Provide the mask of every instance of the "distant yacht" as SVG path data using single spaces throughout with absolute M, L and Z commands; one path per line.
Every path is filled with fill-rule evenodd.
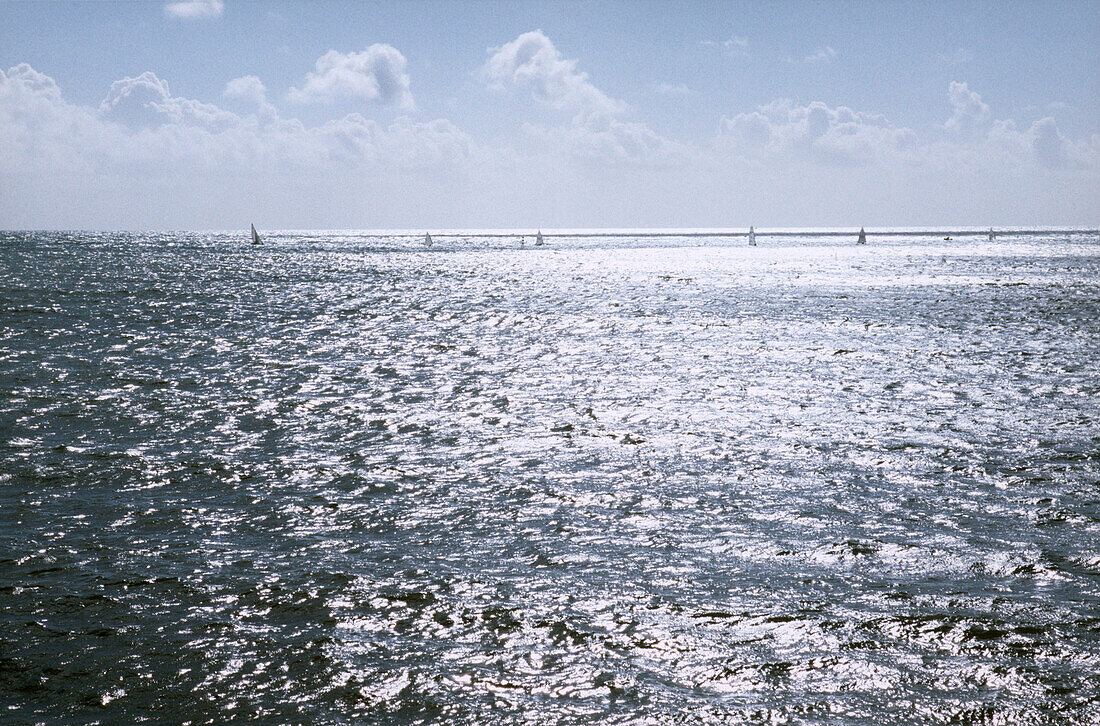
M 996 237 L 994 232 L 992 228 L 990 228 L 988 234 L 988 240 L 990 241 L 994 241 Z
M 544 245 L 543 236 L 540 229 L 537 233 L 535 245 Z
M 857 241 L 857 244 L 867 244 L 866 236 L 864 228 L 861 227 Z
M 748 242 L 749 246 L 756 246 L 756 238 L 753 226 L 751 226 L 748 235 Z
M 424 243 L 428 247 L 432 246 L 433 242 L 432 238 L 429 232 L 425 232 Z
M 251 237 L 253 245 L 258 245 L 262 244 L 260 238 L 254 225 L 250 223 L 251 229 Z

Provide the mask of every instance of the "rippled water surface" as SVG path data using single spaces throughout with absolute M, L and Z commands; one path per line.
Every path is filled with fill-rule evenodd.
M 1100 721 L 1100 236 L 1084 233 L 943 240 L 931 234 L 874 239 L 863 248 L 842 237 L 764 237 L 751 249 L 741 239 L 620 237 L 557 239 L 520 249 L 508 238 L 438 238 L 430 250 L 411 238 L 326 234 L 273 234 L 258 248 L 238 234 L 0 233 L 0 722 L 25 723 L 640 723 L 1079 723 Z

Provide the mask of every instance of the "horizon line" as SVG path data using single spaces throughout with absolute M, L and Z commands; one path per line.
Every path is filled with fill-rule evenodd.
M 728 237 L 748 235 L 750 227 L 680 228 L 518 228 L 407 228 L 297 228 L 267 229 L 264 234 L 348 234 L 364 237 L 387 236 L 421 236 L 427 232 L 438 237 L 498 237 L 537 236 L 566 238 L 643 236 L 648 237 Z M 930 234 L 969 236 L 989 234 L 1022 235 L 1064 234 L 1100 234 L 1100 227 L 1050 227 L 964 226 L 862 227 L 769 227 L 754 228 L 756 236 L 786 237 L 791 236 L 838 236 L 856 234 L 863 228 L 867 235 L 886 236 L 912 236 Z M 150 233 L 235 234 L 248 227 L 195 229 L 177 228 L 74 228 L 2 229 L 0 234 L 52 233 Z

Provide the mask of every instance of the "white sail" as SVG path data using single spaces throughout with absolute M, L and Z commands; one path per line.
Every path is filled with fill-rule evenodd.
M 867 240 L 866 239 L 865 229 L 861 227 L 857 241 L 857 244 L 866 244 Z
M 751 225 L 748 235 L 748 244 L 751 246 L 756 246 L 756 238 L 754 229 Z
M 535 245 L 542 245 L 543 243 L 543 236 L 541 232 L 541 230 L 540 229 L 537 233 Z
M 424 240 L 424 244 L 429 247 L 432 246 L 433 242 L 432 238 L 430 234 L 431 233 L 426 232 L 425 235 Z
M 251 232 L 252 244 L 257 245 L 261 244 L 261 240 L 254 225 L 250 223 L 251 228 Z

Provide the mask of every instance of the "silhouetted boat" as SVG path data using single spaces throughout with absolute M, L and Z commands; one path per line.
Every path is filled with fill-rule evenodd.
M 857 240 L 857 244 L 867 244 L 866 236 L 864 228 L 861 227 Z
M 756 237 L 754 229 L 751 225 L 748 235 L 748 244 L 751 246 L 756 246 Z
M 251 229 L 251 237 L 253 245 L 258 245 L 262 244 L 260 238 L 254 225 L 250 223 Z
M 429 247 L 432 246 L 433 242 L 432 238 L 430 234 L 426 232 L 424 238 L 424 244 Z

